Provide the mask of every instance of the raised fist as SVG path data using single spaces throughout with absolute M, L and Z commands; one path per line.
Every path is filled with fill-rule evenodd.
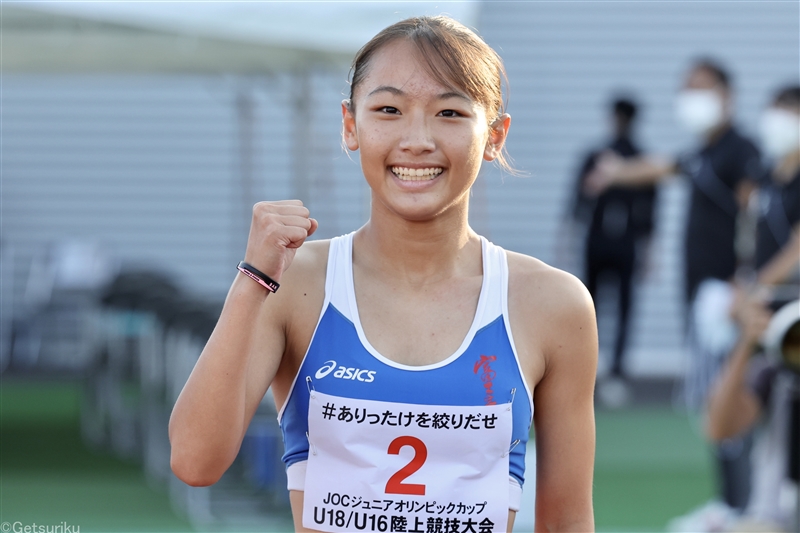
M 285 200 L 272 202 L 260 202 L 254 205 L 250 231 L 245 256 L 245 261 L 278 282 L 283 273 L 290 265 L 298 248 L 304 243 L 305 239 L 314 233 L 318 226 L 317 221 L 309 216 L 309 211 L 300 200 Z

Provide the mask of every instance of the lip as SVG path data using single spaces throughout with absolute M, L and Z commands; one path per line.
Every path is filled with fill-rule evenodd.
M 447 173 L 448 169 L 440 165 L 430 164 L 396 164 L 389 166 L 386 170 L 391 177 L 392 181 L 401 189 L 411 191 L 419 191 L 430 187 L 440 181 L 441 177 Z M 392 171 L 392 167 L 401 167 L 414 169 L 441 168 L 442 172 L 429 179 L 413 180 L 404 180 L 399 177 Z
M 437 163 L 391 163 L 387 166 L 388 168 L 397 167 L 401 167 L 417 169 L 420 168 L 422 169 L 427 168 L 446 168 L 442 165 Z

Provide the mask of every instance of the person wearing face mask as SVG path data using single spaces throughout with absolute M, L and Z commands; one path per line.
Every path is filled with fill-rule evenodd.
M 761 347 L 762 339 L 769 336 L 770 322 L 777 323 L 780 319 L 771 320 L 771 313 L 764 299 L 771 286 L 797 283 L 800 263 L 800 86 L 790 86 L 779 91 L 761 118 L 760 129 L 762 146 L 770 167 L 759 187 L 756 205 L 757 218 L 753 264 L 756 270 L 755 283 L 736 300 L 732 312 L 739 326 L 738 340 L 709 397 L 707 412 L 706 431 L 713 442 L 733 438 L 757 428 L 752 457 L 753 482 L 751 494 L 743 516 L 729 528 L 733 531 L 789 531 L 798 515 L 797 472 L 790 473 L 788 451 L 790 418 L 800 405 L 791 401 L 791 375 L 776 359 L 767 357 Z M 796 298 L 797 292 L 795 288 L 788 292 Z M 780 308 L 779 316 L 791 309 Z
M 571 218 L 586 226 L 584 249 L 584 280 L 591 295 L 597 302 L 599 286 L 606 282 L 606 275 L 612 275 L 617 296 L 617 320 L 612 362 L 608 377 L 598 383 L 597 397 L 606 407 L 619 408 L 629 402 L 630 396 L 624 365 L 624 354 L 627 343 L 634 278 L 642 262 L 642 252 L 646 252 L 653 227 L 653 211 L 656 195 L 655 186 L 639 187 L 612 187 L 597 197 L 587 195 L 583 190 L 584 181 L 597 162 L 602 152 L 594 149 L 584 157 L 577 176 Z M 637 115 L 637 104 L 629 98 L 618 97 L 611 102 L 610 111 L 612 138 L 602 147 L 624 158 L 637 157 L 641 152 L 633 137 L 634 121 Z
M 760 160 L 759 153 L 753 142 L 741 134 L 733 123 L 733 108 L 731 78 L 727 71 L 714 60 L 702 59 L 695 62 L 689 70 L 683 87 L 676 98 L 675 107 L 676 120 L 698 141 L 694 149 L 676 157 L 645 155 L 629 159 L 624 159 L 610 152 L 604 153 L 586 179 L 586 192 L 596 195 L 615 185 L 645 186 L 663 181 L 675 175 L 686 175 L 692 183 L 685 244 L 686 260 L 685 269 L 685 294 L 687 302 L 692 301 L 701 282 L 707 279 L 730 280 L 736 269 L 735 235 L 736 219 L 740 207 L 744 205 L 755 187 L 755 179 L 760 173 Z
M 684 244 L 684 293 L 687 312 L 687 334 L 690 350 L 690 367 L 685 378 L 685 395 L 688 406 L 697 411 L 704 403 L 709 387 L 736 340 L 735 326 L 729 324 L 728 309 L 733 298 L 732 282 L 739 263 L 736 250 L 737 226 L 741 208 L 747 205 L 761 171 L 760 156 L 755 144 L 741 134 L 733 123 L 733 101 L 731 77 L 719 63 L 710 59 L 698 59 L 690 68 L 675 103 L 676 120 L 696 139 L 696 148 L 676 157 L 647 155 L 625 160 L 611 153 L 604 154 L 586 180 L 586 190 L 591 194 L 599 194 L 614 185 L 643 185 L 661 182 L 675 175 L 683 175 L 689 178 L 691 188 Z M 748 438 L 727 441 L 717 447 L 720 496 L 730 508 L 742 510 L 748 498 L 749 484 Z
M 772 165 L 759 186 L 758 197 L 759 217 L 756 231 L 755 266 L 758 272 L 758 284 L 773 285 L 784 281 L 791 276 L 800 252 L 800 86 L 790 86 L 779 91 L 768 109 L 761 115 L 760 130 L 763 150 Z

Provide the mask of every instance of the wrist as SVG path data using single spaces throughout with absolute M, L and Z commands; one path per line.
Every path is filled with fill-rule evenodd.
M 266 297 L 271 294 L 270 292 L 261 287 L 245 275 L 238 271 L 237 270 L 230 292 L 237 298 L 247 299 L 252 300 L 257 303 L 263 302 Z
M 237 266 L 238 271 L 255 282 L 260 285 L 269 292 L 274 293 L 279 289 L 280 285 L 278 282 L 268 275 L 245 261 L 241 261 Z
M 752 352 L 756 351 L 760 343 L 760 339 L 759 337 L 745 332 L 741 335 L 739 343 L 742 348 L 748 351 L 748 354 L 752 354 Z
M 251 254 L 246 252 L 242 260 L 246 263 L 272 279 L 279 283 L 283 270 L 281 261 L 272 260 L 263 253 L 255 253 Z

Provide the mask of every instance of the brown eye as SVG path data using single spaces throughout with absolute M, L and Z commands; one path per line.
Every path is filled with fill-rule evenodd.
M 397 108 L 390 106 L 384 106 L 378 109 L 378 110 L 384 113 L 391 114 L 399 114 L 399 110 Z
M 447 109 L 449 110 L 444 110 L 440 112 L 440 115 L 444 117 L 452 118 L 460 116 L 462 116 L 461 114 L 454 110 Z

